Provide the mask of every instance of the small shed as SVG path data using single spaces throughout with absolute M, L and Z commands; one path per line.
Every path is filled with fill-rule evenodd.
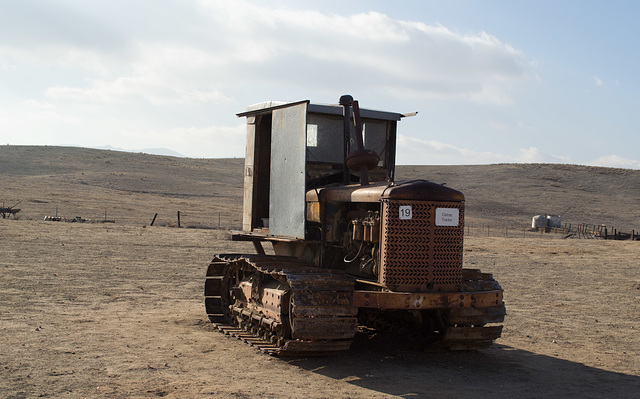
M 532 228 L 536 229 L 541 228 L 562 228 L 561 221 L 561 217 L 558 215 L 548 215 L 537 215 L 532 218 Z
M 558 215 L 548 215 L 547 218 L 547 227 L 554 228 L 560 228 L 562 227 L 561 222 L 561 217 Z

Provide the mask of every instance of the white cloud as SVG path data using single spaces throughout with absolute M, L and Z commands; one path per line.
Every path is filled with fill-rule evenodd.
M 398 150 L 397 160 L 398 164 L 447 164 L 451 165 L 464 164 L 520 163 L 568 163 L 572 160 L 568 157 L 547 154 L 535 147 L 520 149 L 518 155 L 511 155 L 485 151 L 477 151 L 459 147 L 435 141 L 429 141 L 398 134 Z
M 79 48 L 69 44 L 52 43 L 46 41 L 27 47 L 14 45 L 0 44 L 0 66 L 4 69 L 8 69 L 15 71 L 26 66 L 30 68 L 45 68 L 49 69 L 53 68 L 70 71 L 77 71 L 83 75 L 88 73 L 101 76 L 108 75 L 117 65 L 118 61 L 112 58 L 102 50 L 98 49 L 87 49 Z
M 588 163 L 588 165 L 595 166 L 601 166 L 618 168 L 635 169 L 640 169 L 640 160 L 629 159 L 616 155 L 607 155 L 598 158 Z
M 208 89 L 204 90 L 182 86 L 173 87 L 168 85 L 159 83 L 158 79 L 142 76 L 124 77 L 109 81 L 99 80 L 93 81 L 91 87 L 87 88 L 59 87 L 49 87 L 44 93 L 47 98 L 58 100 L 65 100 L 82 103 L 87 102 L 101 102 L 105 103 L 147 101 L 152 104 L 161 106 L 172 105 L 188 105 L 200 103 L 206 103 L 217 104 L 230 101 L 218 89 Z
M 288 7 L 279 7 L 257 2 L 192 0 L 191 4 L 170 1 L 125 3 L 120 1 L 109 5 L 63 2 L 62 7 L 32 4 L 21 6 L 21 21 L 27 22 L 34 18 L 42 24 L 25 25 L 14 21 L 12 26 L 19 30 L 18 41 L 4 40 L 0 47 L 0 69 L 11 73 L 10 82 L 29 82 L 23 86 L 16 83 L 12 88 L 21 101 L 17 101 L 13 115 L 3 114 L 2 119 L 33 133 L 36 143 L 47 144 L 52 139 L 85 145 L 111 144 L 116 147 L 168 147 L 189 156 L 244 156 L 244 130 L 239 139 L 227 130 L 234 122 L 233 112 L 247 104 L 270 99 L 296 100 L 307 97 L 319 102 L 349 91 L 361 98 L 384 98 L 401 104 L 407 98 L 413 103 L 445 100 L 499 105 L 511 103 L 513 89 L 528 79 L 530 66 L 522 53 L 486 32 L 462 34 L 441 25 L 395 19 L 376 11 L 349 15 Z M 441 147 L 448 153 L 474 160 L 489 159 L 491 154 Z M 50 125 L 19 121 L 26 114 L 57 121 Z M 144 143 L 129 142 L 136 137 L 145 137 Z M 0 94 L 0 109 L 8 103 Z M 40 10 L 33 18 L 30 8 Z M 59 19 L 47 19 L 49 12 Z M 194 128 L 215 125 L 224 127 Z M 86 38 L 77 33 L 86 31 Z
M 215 57 L 200 49 L 181 46 L 171 43 L 162 44 L 154 43 L 140 43 L 135 46 L 137 58 L 122 68 L 130 71 L 127 75 L 110 79 L 90 79 L 90 84 L 82 87 L 56 86 L 47 88 L 44 93 L 47 98 L 67 101 L 80 102 L 92 101 L 105 103 L 146 101 L 154 105 L 185 105 L 201 103 L 218 104 L 231 101 L 220 90 L 207 83 L 191 78 L 192 74 L 219 63 Z
M 80 120 L 73 115 L 61 113 L 56 105 L 50 102 L 43 102 L 33 99 L 27 99 L 23 101 L 23 106 L 18 108 L 12 116 L 7 120 L 21 120 L 19 127 L 20 126 L 26 126 L 33 122 L 58 123 L 67 125 L 76 123 Z
M 56 106 L 50 103 L 43 103 L 33 99 L 28 99 L 24 101 L 24 105 L 31 107 L 31 108 L 46 111 L 54 111 L 56 110 Z
M 572 158 L 565 156 L 548 154 L 535 147 L 528 148 L 519 150 L 519 155 L 508 162 L 529 163 L 570 163 Z
M 202 101 L 216 103 L 232 96 L 230 87 L 250 88 L 268 81 L 272 85 L 303 85 L 308 91 L 317 89 L 318 85 L 335 87 L 334 91 L 347 84 L 356 86 L 357 90 L 382 90 L 392 96 L 437 100 L 459 100 L 481 103 L 511 103 L 511 85 L 526 79 L 525 64 L 521 53 L 485 32 L 474 34 L 459 34 L 439 25 L 429 25 L 419 22 L 396 20 L 377 12 L 344 16 L 309 10 L 276 9 L 241 1 L 232 2 L 200 1 L 202 20 L 186 38 L 183 31 L 178 40 L 152 42 L 141 38 L 129 43 L 128 57 L 122 57 L 120 65 L 110 67 L 112 79 L 104 79 L 106 74 L 93 50 L 66 51 L 56 58 L 58 63 L 81 65 L 100 74 L 102 78 L 51 87 L 46 93 L 53 98 L 82 101 L 90 98 L 106 101 L 130 100 L 131 96 L 144 98 L 158 104 L 185 103 Z M 205 91 L 196 86 L 197 82 L 208 87 Z M 112 53 L 105 50 L 104 58 L 110 58 Z

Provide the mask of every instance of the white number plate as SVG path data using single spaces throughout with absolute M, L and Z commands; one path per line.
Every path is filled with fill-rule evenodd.
M 404 220 L 408 220 L 412 219 L 412 209 L 411 205 L 402 205 L 404 206 L 399 206 L 399 219 Z

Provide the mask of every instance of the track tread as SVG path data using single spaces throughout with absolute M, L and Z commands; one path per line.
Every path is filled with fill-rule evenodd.
M 348 349 L 357 329 L 357 309 L 353 305 L 353 280 L 340 271 L 314 268 L 299 258 L 267 255 L 222 254 L 215 256 L 208 268 L 205 283 L 205 303 L 209 318 L 217 329 L 226 334 L 239 339 L 257 348 L 263 352 L 276 356 L 298 356 L 321 355 Z M 279 336 L 276 344 L 235 325 L 233 319 L 246 317 L 246 321 L 258 329 L 265 326 L 261 321 L 264 317 L 254 317 L 248 309 L 239 309 L 234 307 L 235 314 L 225 308 L 225 293 L 229 288 L 226 279 L 227 269 L 232 266 L 247 270 L 256 271 L 282 281 L 286 281 L 291 291 L 291 307 L 293 315 L 291 338 Z M 272 326 L 279 325 L 277 321 L 273 321 Z

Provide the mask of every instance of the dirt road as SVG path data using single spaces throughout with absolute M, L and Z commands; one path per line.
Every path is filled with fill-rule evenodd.
M 448 353 L 417 353 L 388 344 L 371 344 L 359 336 L 350 351 L 334 357 L 283 359 L 266 356 L 245 344 L 213 331 L 205 316 L 201 297 L 204 268 L 214 252 L 252 251 L 250 246 L 225 240 L 224 233 L 212 230 L 31 221 L 0 220 L 0 398 L 65 397 L 274 398 L 502 397 L 509 398 L 564 397 L 635 397 L 640 391 L 640 273 L 637 242 L 609 242 L 586 240 L 508 239 L 473 237 L 466 239 L 465 266 L 492 272 L 504 288 L 508 314 L 502 338 L 490 349 L 474 352 Z

